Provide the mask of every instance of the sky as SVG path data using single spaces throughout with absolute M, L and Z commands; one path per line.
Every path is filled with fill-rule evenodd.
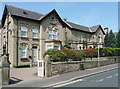
M 67 18 L 68 21 L 85 26 L 90 27 L 96 25 L 100 25 L 104 28 L 108 27 L 110 31 L 112 28 L 113 32 L 117 32 L 118 30 L 118 2 L 3 2 L 1 3 L 0 4 L 0 18 L 1 20 L 5 4 L 14 6 L 20 8 L 25 9 L 36 12 L 43 14 L 45 14 L 49 12 L 54 9 L 56 9 L 56 10 L 62 19 L 63 18 Z

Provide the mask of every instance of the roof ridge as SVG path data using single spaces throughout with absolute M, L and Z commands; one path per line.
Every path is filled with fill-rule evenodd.
M 27 11 L 38 14 L 43 15 L 45 14 L 38 13 L 30 10 L 20 8 L 13 6 L 9 5 L 5 5 L 5 6 L 9 6 L 14 8 Z

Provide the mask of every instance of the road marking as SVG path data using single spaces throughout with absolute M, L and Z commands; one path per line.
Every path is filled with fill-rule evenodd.
M 106 78 L 111 78 L 113 76 L 109 76 Z
M 104 80 L 105 79 L 99 79 L 101 80 L 97 80 L 97 82 L 100 82 Z
M 67 83 L 54 86 L 52 87 L 60 87 L 68 85 L 81 81 L 83 81 L 83 79 L 79 79 L 79 80 L 72 81 Z
M 115 74 L 115 76 L 118 76 L 118 74 Z
M 59 84 L 60 86 L 60 84 L 68 82 L 79 78 L 89 77 L 87 76 L 91 77 L 90 76 L 98 74 L 109 71 L 116 69 L 118 69 L 118 66 L 116 67 L 105 70 L 100 71 L 91 73 L 89 74 L 84 75 L 72 78 L 73 79 L 69 79 L 65 81 L 63 81 L 56 83 L 45 86 L 43 87 L 49 87 L 54 86 Z M 115 65 L 116 65 L 116 64 L 115 63 Z

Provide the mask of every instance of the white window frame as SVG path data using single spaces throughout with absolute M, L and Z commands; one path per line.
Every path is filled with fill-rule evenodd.
M 50 30 L 48 31 L 49 35 L 49 39 L 51 39 L 57 40 L 58 38 L 58 30 Z M 50 37 L 51 35 L 51 38 Z
M 55 46 L 58 46 L 58 50 L 60 50 L 60 46 L 56 45 L 47 45 L 47 50 L 51 49 L 55 49 Z M 51 48 L 48 48 L 49 47 Z
M 23 26 L 22 24 L 21 29 L 21 37 L 28 37 L 27 36 L 27 33 L 28 29 L 27 26 Z M 26 34 L 25 36 L 22 35 L 23 32 L 25 32 Z M 22 27 L 26 27 L 26 29 L 22 29 Z
M 80 35 L 80 41 L 83 41 L 83 35 Z
M 20 49 L 21 51 L 21 58 L 27 58 L 27 45 L 21 45 Z M 22 50 L 22 47 L 25 46 L 26 48 Z M 22 55 L 25 54 L 25 56 Z
M 32 37 L 35 38 L 38 38 L 38 28 L 34 28 L 36 27 L 32 28 Z M 33 34 L 36 34 L 36 36 L 34 37 Z M 37 31 L 34 31 L 34 29 L 37 29 Z

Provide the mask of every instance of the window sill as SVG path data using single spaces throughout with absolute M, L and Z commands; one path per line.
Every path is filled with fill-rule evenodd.
M 28 37 L 20 37 L 23 38 L 28 39 Z
M 39 38 L 31 38 L 34 40 L 39 40 Z
M 29 58 L 25 57 L 27 58 L 19 58 L 22 60 L 27 60 Z

